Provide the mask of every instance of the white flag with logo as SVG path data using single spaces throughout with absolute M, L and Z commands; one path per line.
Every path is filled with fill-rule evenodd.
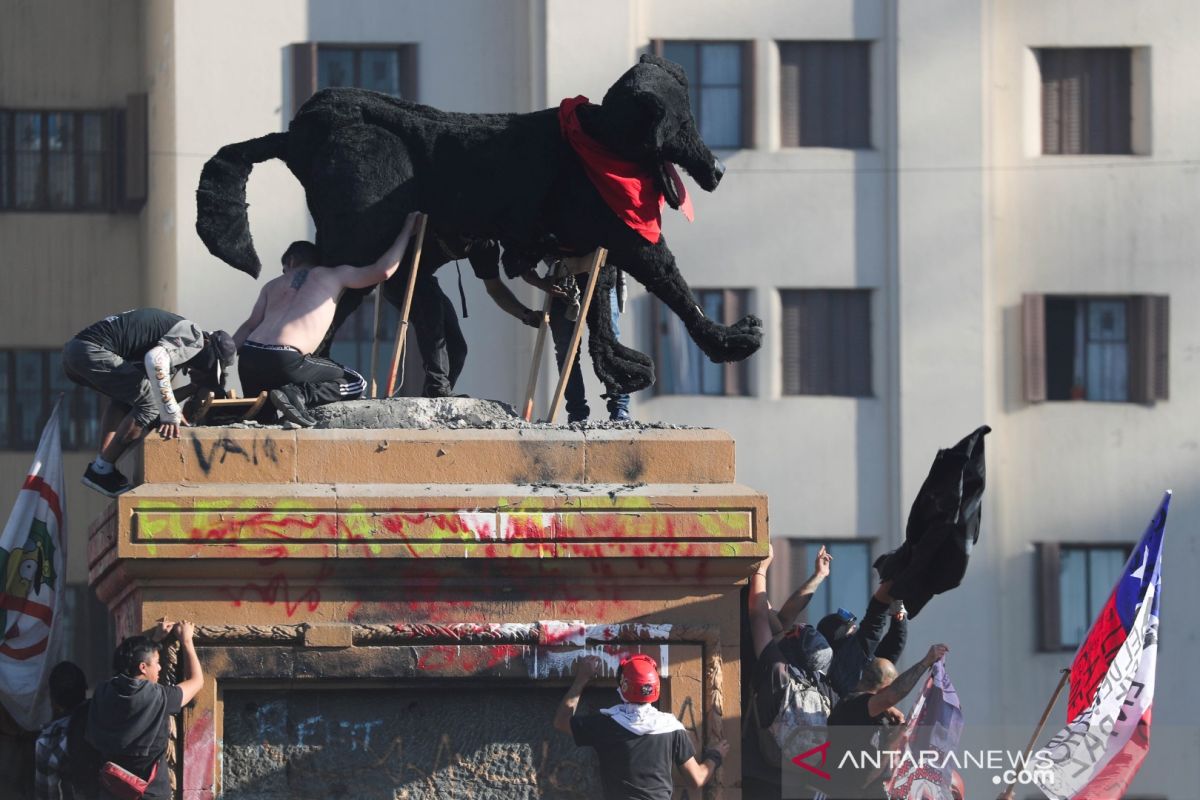
M 63 473 L 59 418 L 61 397 L 43 430 L 34 459 L 0 538 L 0 701 L 19 724 L 32 731 L 49 721 L 50 711 L 46 689 L 47 678 L 56 654 L 56 636 L 63 605 L 66 560 Z

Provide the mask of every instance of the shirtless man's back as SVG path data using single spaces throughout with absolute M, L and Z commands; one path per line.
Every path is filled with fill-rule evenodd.
M 396 240 L 375 264 L 365 267 L 322 267 L 315 264 L 316 247 L 306 242 L 296 242 L 283 254 L 283 274 L 264 285 L 249 318 L 238 328 L 233 337 L 239 348 L 239 374 L 246 397 L 267 390 L 274 406 L 290 421 L 308 427 L 316 422 L 307 414 L 310 406 L 361 396 L 366 384 L 361 375 L 330 360 L 312 356 L 332 322 L 338 300 L 345 289 L 369 288 L 394 274 L 407 247 L 416 215 L 410 215 Z

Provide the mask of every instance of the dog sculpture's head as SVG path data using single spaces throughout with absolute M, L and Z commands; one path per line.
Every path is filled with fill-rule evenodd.
M 638 161 L 654 160 L 659 182 L 669 204 L 678 210 L 682 199 L 680 189 L 672 178 L 672 164 L 680 166 L 706 191 L 714 191 L 726 169 L 701 139 L 691 108 L 686 74 L 680 65 L 657 56 L 646 54 L 611 86 L 602 101 L 606 124 L 614 134 L 614 143 L 624 157 Z

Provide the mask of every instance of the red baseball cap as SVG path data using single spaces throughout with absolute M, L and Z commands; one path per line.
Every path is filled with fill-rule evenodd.
M 656 662 L 649 656 L 642 654 L 637 654 L 622 658 L 619 669 L 620 678 L 619 693 L 626 702 L 635 703 L 650 703 L 656 701 L 660 694 L 660 679 Z

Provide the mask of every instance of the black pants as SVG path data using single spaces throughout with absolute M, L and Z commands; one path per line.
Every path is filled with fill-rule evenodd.
M 278 345 L 269 345 L 246 341 L 238 351 L 238 371 L 245 396 L 252 397 L 265 390 L 280 389 L 287 385 L 294 385 L 300 392 L 308 408 L 342 400 L 358 399 L 366 389 L 365 379 L 356 372 L 327 359 L 302 354 L 294 348 Z
M 447 396 L 451 394 L 465 363 L 468 349 L 452 302 L 442 291 L 435 275 L 418 273 L 410 315 L 420 354 L 424 364 L 425 377 L 423 394 L 427 397 Z

